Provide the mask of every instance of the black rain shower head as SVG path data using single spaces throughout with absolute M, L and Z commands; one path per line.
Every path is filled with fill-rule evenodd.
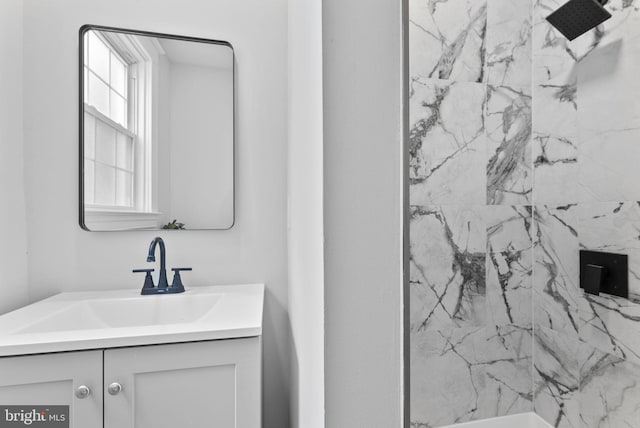
M 572 40 L 601 24 L 613 16 L 603 7 L 609 0 L 569 0 L 569 1 L 545 19 L 561 32 L 568 40 Z

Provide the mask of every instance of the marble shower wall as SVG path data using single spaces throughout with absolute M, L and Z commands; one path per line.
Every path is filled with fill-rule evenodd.
M 410 128 L 411 350 L 411 422 L 413 427 L 431 427 L 533 410 L 532 357 L 533 197 L 531 49 L 532 0 L 410 0 Z
M 431 427 L 534 410 L 555 427 L 640 427 L 640 148 L 640 0 L 612 0 L 606 7 L 615 15 L 602 28 L 569 43 L 543 19 L 567 0 L 410 0 L 410 89 L 411 389 L 411 427 Z M 581 248 L 629 254 L 631 299 L 585 296 L 579 288 L 578 253 Z
M 533 48 L 534 218 L 534 391 L 534 410 L 554 426 L 595 428 L 640 427 L 640 167 L 640 83 L 640 0 L 612 0 L 607 6 L 614 16 L 597 30 L 569 43 L 547 24 L 543 18 L 565 0 L 536 0 L 534 7 Z M 629 254 L 631 299 L 585 295 L 579 287 L 578 255 L 580 248 Z

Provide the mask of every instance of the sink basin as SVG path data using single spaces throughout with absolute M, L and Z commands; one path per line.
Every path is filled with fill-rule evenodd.
M 155 298 L 126 299 L 120 300 L 96 300 L 88 303 L 89 309 L 97 317 L 111 327 L 123 327 L 149 325 L 160 325 L 197 322 L 213 310 L 221 298 L 222 294 L 202 295 L 194 295 L 185 294 L 181 295 L 168 295 L 150 296 Z
M 106 328 L 124 328 L 128 327 L 162 325 L 197 322 L 215 308 L 222 295 L 161 295 L 141 298 L 111 299 L 97 299 L 76 303 L 18 330 L 13 333 L 38 333 Z
M 261 334 L 264 284 L 248 284 L 246 285 L 195 287 L 179 294 L 141 296 L 138 290 L 120 290 L 89 292 L 62 293 L 4 315 L 0 316 L 0 356 L 24 353 L 38 353 L 137 345 L 256 336 Z

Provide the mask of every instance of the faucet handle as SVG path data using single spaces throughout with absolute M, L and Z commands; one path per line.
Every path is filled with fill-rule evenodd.
M 181 280 L 180 271 L 192 271 L 192 268 L 174 268 L 170 269 L 174 272 L 174 275 L 171 287 L 176 292 L 180 292 L 184 291 L 184 287 Z
M 144 290 L 147 289 L 151 289 L 155 288 L 151 274 L 154 270 L 153 268 L 151 269 L 133 269 L 132 272 L 135 273 L 146 273 L 145 278 L 144 284 L 142 289 L 142 293 L 144 294 Z

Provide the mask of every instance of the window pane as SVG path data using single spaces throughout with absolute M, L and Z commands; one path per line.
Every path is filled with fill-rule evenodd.
M 118 132 L 117 139 L 117 167 L 128 170 L 132 170 L 132 164 L 131 166 L 133 145 L 132 140 L 129 136 L 119 133 Z
M 127 172 L 118 170 L 117 173 L 117 182 L 116 201 L 116 205 L 121 206 L 132 206 L 132 185 L 131 174 Z
M 96 161 L 110 165 L 115 165 L 116 156 L 115 155 L 116 131 L 109 126 L 98 120 L 97 123 L 97 128 L 95 146 L 95 157 Z
M 117 123 L 121 124 L 125 128 L 127 127 L 126 120 L 126 114 L 125 105 L 126 101 L 119 95 L 114 91 L 112 89 L 110 93 L 111 97 L 111 108 L 109 116 L 113 120 Z
M 95 140 L 96 130 L 95 125 L 96 120 L 91 114 L 84 112 L 84 155 L 86 158 L 93 159 L 95 158 Z
M 84 195 L 85 203 L 91 204 L 95 204 L 94 195 L 94 190 L 95 182 L 94 177 L 95 173 L 94 169 L 95 165 L 93 161 L 85 159 L 84 164 Z
M 115 169 L 111 167 L 96 163 L 95 166 L 95 203 L 103 205 L 113 205 L 115 201 Z
M 109 63 L 110 51 L 106 45 L 102 42 L 94 32 L 89 32 L 89 68 L 92 70 L 105 81 L 109 82 Z
M 83 89 L 83 98 L 85 103 L 89 103 L 88 94 L 88 71 L 87 67 L 83 67 L 84 72 Z
M 112 88 L 118 92 L 121 96 L 126 96 L 126 68 L 125 64 L 118 59 L 112 52 L 111 55 L 111 80 L 110 84 Z
M 109 89 L 107 85 L 103 82 L 98 79 L 94 74 L 90 72 L 89 75 L 89 87 L 88 104 L 93 106 L 102 113 L 107 116 L 111 115 L 110 114 L 109 103 Z

